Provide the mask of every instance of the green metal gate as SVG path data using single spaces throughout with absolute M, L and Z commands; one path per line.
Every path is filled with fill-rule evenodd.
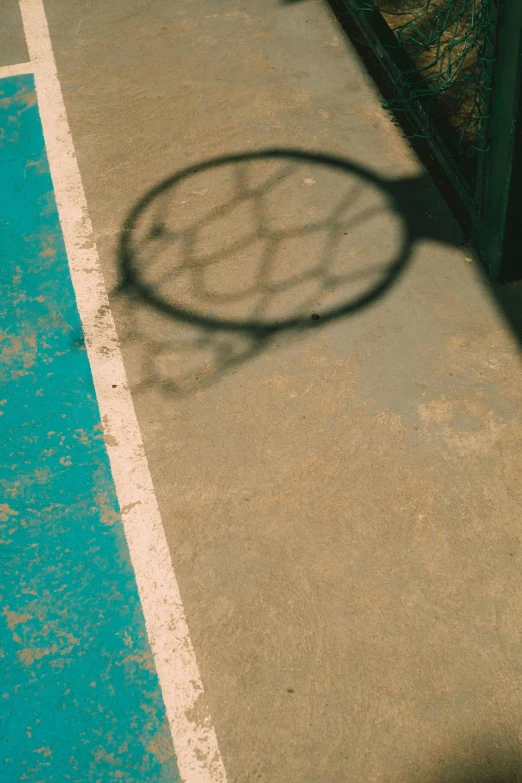
M 341 0 L 393 83 L 393 98 L 384 104 L 396 112 L 405 112 L 417 135 L 425 139 L 454 187 L 471 220 L 472 238 L 490 277 L 497 282 L 522 278 L 522 251 L 519 246 L 519 226 L 522 218 L 522 0 Z

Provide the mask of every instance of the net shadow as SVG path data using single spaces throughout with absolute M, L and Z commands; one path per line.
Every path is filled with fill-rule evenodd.
M 427 211 L 434 190 L 427 176 L 392 181 L 344 158 L 292 149 L 271 149 L 208 160 L 172 175 L 150 191 L 132 208 L 121 233 L 119 249 L 120 295 L 125 295 L 130 306 L 126 339 L 142 346 L 143 373 L 138 388 L 156 384 L 168 393 L 187 394 L 209 384 L 266 349 L 276 339 L 294 339 L 305 331 L 321 328 L 336 319 L 348 317 L 380 300 L 397 282 L 408 265 L 414 244 L 425 237 L 453 243 L 461 238 L 456 225 Z

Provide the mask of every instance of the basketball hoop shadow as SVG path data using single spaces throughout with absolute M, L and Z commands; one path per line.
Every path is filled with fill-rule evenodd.
M 422 204 L 433 187 L 427 176 L 390 181 L 347 159 L 292 149 L 272 149 L 209 160 L 174 174 L 147 193 L 132 209 L 121 232 L 119 249 L 120 283 L 118 293 L 126 296 L 128 327 L 122 341 L 140 345 L 142 368 L 134 391 L 157 383 L 165 392 L 186 394 L 208 385 L 267 348 L 277 335 L 295 336 L 361 310 L 381 298 L 397 282 L 408 263 L 415 242 L 426 237 L 455 242 L 455 227 L 431 221 Z

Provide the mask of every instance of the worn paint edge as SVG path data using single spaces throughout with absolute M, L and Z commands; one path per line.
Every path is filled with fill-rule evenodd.
M 102 274 L 56 67 L 42 0 L 19 0 L 27 45 L 34 73 L 40 114 L 54 189 L 71 275 L 83 328 L 114 481 L 122 515 L 123 525 L 142 605 L 149 641 L 154 658 L 181 776 L 185 783 L 226 783 L 226 775 L 213 725 L 208 710 L 202 702 L 203 687 L 158 506 L 126 375 Z
M 0 67 L 0 79 L 21 75 L 33 74 L 34 70 L 34 64 L 31 62 L 24 62 Z

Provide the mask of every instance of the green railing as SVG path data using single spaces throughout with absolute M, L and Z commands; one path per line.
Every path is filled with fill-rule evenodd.
M 522 218 L 522 0 L 341 0 L 344 6 L 379 60 L 393 85 L 392 96 L 384 105 L 395 112 L 403 112 L 414 129 L 412 135 L 425 139 L 451 182 L 470 218 L 474 243 L 489 275 L 496 282 L 522 277 L 522 250 L 519 246 L 519 224 Z

